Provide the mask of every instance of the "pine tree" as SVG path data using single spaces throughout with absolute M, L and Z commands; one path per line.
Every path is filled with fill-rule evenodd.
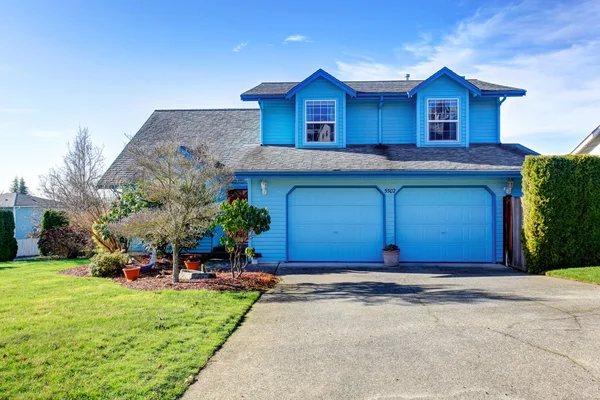
M 13 180 L 9 190 L 10 193 L 18 193 L 19 189 L 19 182 L 18 177 L 15 176 L 14 180 Z
M 28 194 L 28 188 L 26 185 L 23 177 L 21 177 L 19 182 L 18 193 L 21 194 Z

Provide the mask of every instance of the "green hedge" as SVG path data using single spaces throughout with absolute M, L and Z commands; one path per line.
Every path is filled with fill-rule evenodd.
M 68 226 L 69 223 L 65 211 L 60 211 L 48 209 L 44 211 L 42 218 L 41 225 L 41 231 L 49 230 L 56 227 L 61 227 Z
M 539 273 L 554 269 L 600 265 L 600 157 L 585 155 L 575 156 L 545 156 L 527 157 L 523 166 L 523 207 L 524 211 L 523 244 L 527 270 L 532 273 Z
M 14 216 L 11 211 L 0 211 L 0 261 L 12 261 L 16 257 L 18 249 L 17 241 L 14 236 L 15 227 Z

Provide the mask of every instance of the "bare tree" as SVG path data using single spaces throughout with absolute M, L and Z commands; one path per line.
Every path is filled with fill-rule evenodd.
M 173 282 L 179 282 L 179 254 L 182 249 L 196 247 L 198 241 L 208 232 L 215 217 L 219 210 L 219 200 L 225 198 L 225 191 L 233 180 L 233 173 L 218 161 L 205 143 L 186 139 L 186 146 L 182 145 L 182 139 L 176 134 L 171 134 L 158 143 L 149 145 L 139 144 L 128 146 L 128 151 L 137 168 L 135 185 L 144 193 L 145 200 L 156 206 L 140 210 L 109 227 L 114 234 L 130 238 L 138 238 L 155 246 L 167 243 L 171 245 L 173 256 Z
M 80 127 L 73 142 L 67 144 L 68 149 L 63 159 L 62 165 L 49 170 L 48 174 L 40 176 L 40 190 L 44 196 L 53 200 L 67 213 L 71 225 L 84 230 L 89 233 L 98 245 L 108 251 L 115 251 L 119 249 L 119 243 L 114 240 L 104 240 L 91 226 L 107 211 L 108 201 L 96 185 L 104 172 L 104 158 L 102 154 L 102 148 L 93 145 L 89 131 L 86 127 Z

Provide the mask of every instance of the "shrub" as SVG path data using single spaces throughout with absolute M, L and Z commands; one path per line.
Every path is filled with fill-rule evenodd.
M 120 253 L 101 253 L 94 255 L 90 261 L 89 268 L 90 274 L 95 277 L 108 277 L 117 275 L 121 273 L 121 269 L 126 265 L 128 259 L 127 255 Z
M 48 209 L 44 211 L 42 218 L 41 225 L 41 231 L 48 230 L 58 227 L 68 226 L 69 223 L 65 211 L 60 211 Z
M 533 274 L 560 268 L 580 267 L 600 264 L 600 157 L 585 155 L 576 156 L 549 156 L 527 157 L 523 167 L 523 206 L 524 210 L 523 245 L 527 270 Z
M 17 241 L 14 236 L 15 226 L 13 213 L 10 211 L 0 211 L 0 261 L 12 261 L 16 257 L 18 249 Z
M 42 231 L 38 244 L 40 254 L 46 256 L 55 255 L 64 258 L 76 258 L 81 255 L 86 255 L 90 253 L 94 246 L 89 234 L 85 230 L 67 226 L 63 226 L 47 230 Z

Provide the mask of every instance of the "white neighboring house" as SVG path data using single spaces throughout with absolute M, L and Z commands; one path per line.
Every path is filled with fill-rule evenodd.
M 600 126 L 599 126 L 587 136 L 570 154 L 583 154 L 600 155 Z

